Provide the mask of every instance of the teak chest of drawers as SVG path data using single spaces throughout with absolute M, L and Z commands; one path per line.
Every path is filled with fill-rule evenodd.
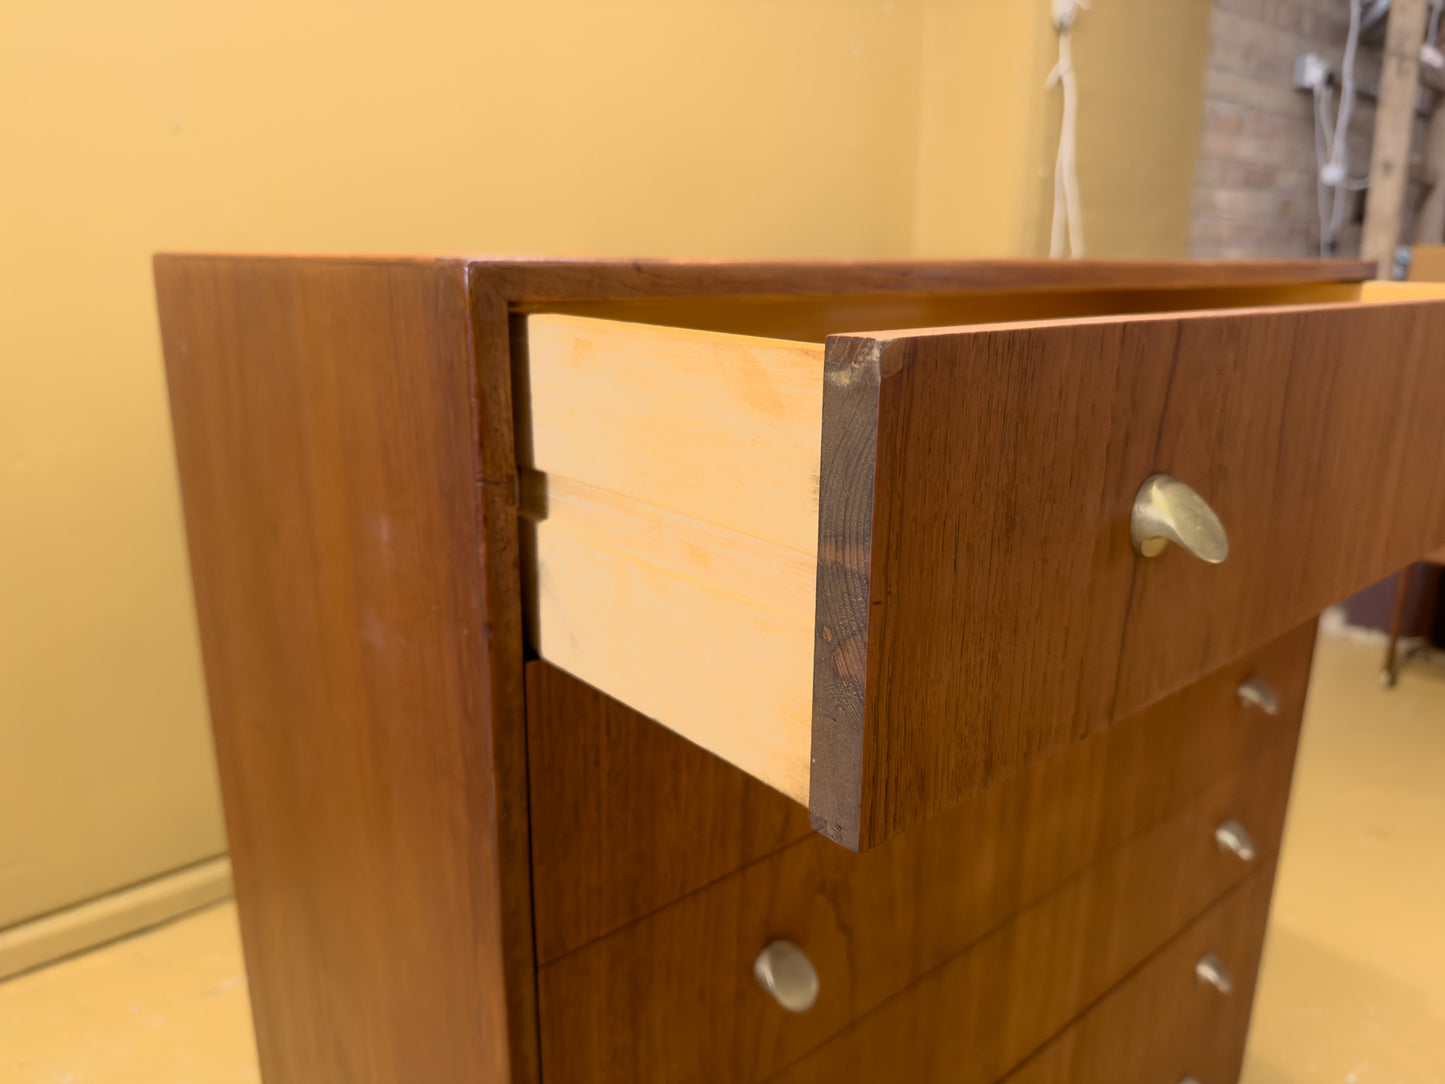
M 1318 612 L 1445 542 L 1445 304 L 1442 288 L 1369 282 L 1360 263 L 1031 263 L 758 264 L 165 256 L 155 267 L 192 566 L 263 1077 L 269 1084 L 584 1081 L 1229 1082 L 1239 1074 Z

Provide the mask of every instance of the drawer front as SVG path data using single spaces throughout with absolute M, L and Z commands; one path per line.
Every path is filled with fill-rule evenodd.
M 538 962 L 544 964 L 651 913 L 808 833 L 806 810 L 733 767 L 540 660 L 527 664 L 527 701 L 535 938 Z M 1302 710 L 1314 640 L 1312 622 L 1131 717 L 1027 768 L 887 846 L 954 875 L 931 877 L 961 899 L 979 900 L 978 919 L 993 922 L 1041 896 L 1281 739 L 1293 739 Z M 1249 679 L 1263 680 L 1276 698 L 1276 715 L 1267 714 L 1238 694 Z M 847 870 L 852 859 L 815 836 L 829 869 Z M 968 931 L 958 926 L 952 945 Z
M 1094 803 L 1054 805 L 1035 788 L 1016 793 L 1005 807 L 983 811 L 991 820 L 930 835 L 936 824 L 857 857 L 813 836 L 538 970 L 544 1076 L 571 1081 L 761 1080 L 864 1018 L 883 1048 L 914 1036 L 894 997 L 913 983 L 936 986 L 945 1004 L 976 1003 L 977 1015 L 953 1020 L 975 1052 L 965 1080 L 991 1081 L 1049 1038 L 1274 851 L 1281 833 L 1294 749 L 1292 732 L 1158 822 L 1044 895 L 1034 895 L 1040 866 L 1064 866 L 1058 847 L 1072 821 L 1083 822 L 1084 852 L 1101 822 Z M 753 981 L 753 964 L 762 948 L 782 938 L 802 948 L 817 969 L 821 993 L 806 1013 L 786 1012 Z M 1254 853 L 1222 847 L 1216 833 L 1231 821 L 1246 827 Z M 1036 823 L 1044 846 L 1026 850 Z
M 1116 694 L 1116 710 L 1129 712 L 1221 661 L 1368 585 L 1445 541 L 1445 352 L 1438 348 L 1445 305 L 1431 304 L 1313 311 L 1241 322 L 1207 320 L 1183 325 L 1151 468 L 1186 480 L 1207 497 L 1229 531 L 1230 555 L 1220 566 L 1209 566 L 1179 553 L 1136 562 Z
M 1079 975 L 1104 970 L 1090 965 L 1088 952 L 1058 951 L 1068 937 L 1055 928 L 1020 929 L 986 961 L 961 957 L 896 997 L 879 1010 L 770 1079 L 780 1084 L 834 1084 L 838 1081 L 908 1080 L 913 1084 L 983 1084 L 1000 1079 L 1071 1019 L 1057 992 L 1060 985 L 1077 992 L 1075 1013 L 1107 992 Z M 1227 1029 L 1219 1035 L 1189 1033 L 1199 1049 L 1216 1040 L 1230 1048 L 1241 1037 L 1247 1021 L 1274 875 L 1273 860 L 1252 874 L 1196 924 L 1181 934 L 1161 959 L 1169 993 L 1183 997 L 1186 1007 L 1175 1025 L 1183 1029 L 1195 1022 L 1220 1023 Z M 1157 997 L 1129 1003 L 1132 1030 L 1124 1029 L 1124 1044 L 1151 1042 L 1143 1036 L 1155 1028 L 1170 1029 L 1161 1019 L 1180 1011 L 1172 997 Z M 1126 1071 L 1094 1075 L 1087 1071 L 1044 1078 L 1070 1082 L 1152 1084 L 1155 1078 L 1128 1071 L 1130 1053 L 1115 1050 L 1112 1065 L 1122 1065 Z M 1211 951 L 1222 961 L 1234 988 L 1226 995 L 1197 977 L 1194 968 Z M 1201 1077 L 1201 1084 L 1236 1081 L 1237 1076 Z M 1009 968 L 1014 980 L 1000 988 L 997 974 Z M 1110 974 L 1114 983 L 1124 979 L 1127 970 Z M 1156 1078 L 1171 1084 L 1182 1079 L 1182 1075 Z
M 535 946 L 538 964 L 547 962 L 654 911 L 810 833 L 806 809 L 724 761 L 545 662 L 536 659 L 526 666 L 527 716 Z
M 828 372 L 851 376 L 825 384 L 819 606 L 825 628 L 866 629 L 866 662 L 820 672 L 814 703 L 834 712 L 827 724 L 815 717 L 813 812 L 838 838 L 864 847 L 903 829 L 999 773 L 1126 714 L 1304 620 L 1445 539 L 1445 350 L 1445 303 L 1428 302 L 1126 318 L 829 340 Z M 1135 554 L 1130 514 L 1144 480 L 1163 471 L 1194 487 L 1218 512 L 1232 544 L 1223 564 L 1207 564 L 1172 544 L 1152 559 Z M 845 494 L 859 483 L 829 469 L 831 457 L 873 463 L 871 515 Z M 876 455 L 863 455 L 851 416 L 876 400 Z M 854 370 L 866 349 L 876 349 L 877 393 Z M 856 556 L 871 528 L 866 580 Z M 829 439 L 830 418 L 840 422 L 839 443 Z M 820 777 L 859 783 L 820 787 Z
M 1098 1081 L 1125 1084 L 1178 1084 L 1191 1078 L 1199 1084 L 1234 1084 L 1239 1080 L 1266 929 L 1272 878 L 1270 869 L 1260 869 L 1008 1078 L 1008 1084 L 1075 1084 Z M 1195 973 L 1200 961 L 1212 954 L 1221 962 L 1233 985 L 1225 994 Z
M 529 475 L 532 635 L 541 655 L 808 806 L 813 827 L 855 851 L 875 846 L 1027 764 L 1133 713 L 1317 614 L 1326 606 L 1445 542 L 1445 351 L 1445 302 L 1401 302 L 1123 317 L 833 336 L 825 346 L 556 316 L 529 318 L 529 375 L 521 391 L 532 421 L 520 458 Z M 1174 543 L 1148 558 L 1134 551 L 1130 516 L 1145 480 L 1164 473 L 1185 482 L 1216 511 L 1230 540 L 1227 560 L 1207 565 Z

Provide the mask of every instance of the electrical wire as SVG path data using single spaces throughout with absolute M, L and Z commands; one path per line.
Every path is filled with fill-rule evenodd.
M 1068 254 L 1076 258 L 1083 256 L 1085 251 L 1076 159 L 1077 85 L 1072 62 L 1071 32 L 1078 8 L 1084 6 L 1080 0 L 1052 0 L 1054 23 L 1059 35 L 1059 57 L 1045 84 L 1050 90 L 1057 84 L 1061 89 L 1063 99 L 1061 126 L 1055 166 L 1055 187 L 1050 249 L 1051 258 L 1063 258 L 1067 238 Z
M 1329 236 L 1330 210 L 1328 190 L 1323 178 L 1324 167 L 1330 156 L 1329 142 L 1330 138 L 1327 120 L 1329 90 L 1327 84 L 1322 81 L 1313 86 L 1315 130 L 1315 137 L 1317 210 L 1319 219 L 1319 250 L 1321 258 L 1329 257 Z
M 1332 96 L 1327 79 L 1314 84 L 1317 202 L 1320 222 L 1319 249 L 1321 257 L 1330 257 L 1334 252 L 1349 200 L 1349 193 L 1367 186 L 1367 181 L 1350 181 L 1348 174 L 1349 165 L 1348 134 L 1356 97 L 1356 58 L 1362 22 L 1363 0 L 1350 0 L 1350 23 L 1341 70 L 1341 91 L 1339 108 L 1335 114 L 1335 123 L 1331 126 Z
M 1325 255 L 1332 254 L 1343 224 L 1347 201 L 1347 184 L 1349 160 L 1348 145 L 1348 131 L 1354 108 L 1356 93 L 1355 75 L 1356 59 L 1362 16 L 1362 0 L 1350 0 L 1350 22 L 1345 51 L 1341 67 L 1341 96 L 1334 134 L 1331 142 L 1329 162 L 1334 189 L 1333 204 L 1329 228 L 1328 251 Z

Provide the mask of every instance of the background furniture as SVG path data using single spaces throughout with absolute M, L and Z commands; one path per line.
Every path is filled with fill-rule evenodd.
M 1397 648 L 1404 629 L 1405 617 L 1413 605 L 1423 611 L 1427 626 L 1438 605 L 1438 589 L 1428 598 L 1423 597 L 1410 568 L 1402 571 L 1397 584 L 1392 614 L 1387 628 L 1387 645 L 1381 672 L 1382 684 L 1392 688 L 1398 679 L 1398 671 L 1401 661 Z M 1437 245 L 1416 245 L 1411 249 L 1408 276 L 1411 282 L 1437 283 L 1445 281 L 1445 247 Z M 1445 549 L 1421 558 L 1426 564 L 1445 565 Z
M 437 1080 L 1233 1080 L 1238 1073 L 1319 610 L 1445 542 L 1445 456 L 1431 455 L 1445 402 L 1445 304 L 1402 298 L 1358 264 L 708 264 L 162 257 L 157 282 L 200 624 L 262 1063 L 268 1082 Z
M 1404 659 L 1400 658 L 1399 645 L 1404 628 L 1405 619 L 1413 596 L 1416 592 L 1413 575 L 1414 565 L 1399 573 L 1390 624 L 1387 633 L 1387 642 L 1384 661 L 1381 671 L 1381 681 L 1387 687 L 1393 687 L 1398 681 L 1399 668 Z M 1422 558 L 1425 564 L 1445 565 L 1445 550 L 1439 550 Z

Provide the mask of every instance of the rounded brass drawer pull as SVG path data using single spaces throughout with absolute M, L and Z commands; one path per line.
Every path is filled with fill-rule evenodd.
M 1211 952 L 1204 955 L 1195 966 L 1195 974 L 1198 980 L 1209 984 L 1222 994 L 1229 995 L 1233 990 L 1233 980 L 1226 966 L 1218 956 Z
M 1276 694 L 1270 685 L 1259 676 L 1250 676 L 1238 687 L 1238 694 L 1241 702 L 1255 706 L 1270 716 L 1278 715 L 1279 703 Z
M 1256 854 L 1254 843 L 1248 831 L 1236 820 L 1230 819 L 1223 822 L 1215 829 L 1214 837 L 1220 848 L 1230 852 L 1246 863 L 1254 861 Z
M 1229 553 L 1228 537 L 1220 520 L 1204 499 L 1188 485 L 1166 474 L 1156 474 L 1146 480 L 1136 496 L 1130 516 L 1130 534 L 1134 550 L 1144 557 L 1157 557 L 1171 541 L 1202 561 L 1213 564 L 1221 563 Z
M 812 962 L 799 947 L 787 940 L 778 940 L 768 944 L 761 952 L 754 963 L 754 974 L 760 985 L 787 1011 L 797 1013 L 806 1012 L 815 1004 L 819 991 L 819 978 Z

